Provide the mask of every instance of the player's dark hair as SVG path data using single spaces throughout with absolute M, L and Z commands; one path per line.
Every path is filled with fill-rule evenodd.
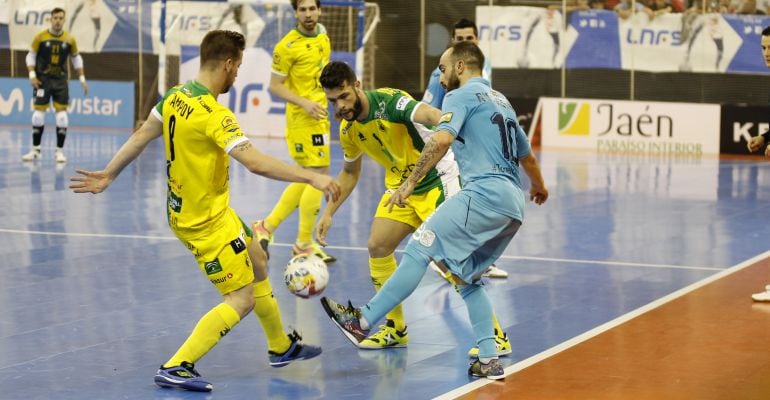
M 473 28 L 474 37 L 475 35 L 478 39 L 478 30 L 477 26 L 474 21 L 470 20 L 466 18 L 462 18 L 455 23 L 453 27 L 452 37 L 455 37 L 456 31 L 456 30 L 460 29 L 469 28 Z
M 241 52 L 245 49 L 245 39 L 243 35 L 237 32 L 224 30 L 214 30 L 207 33 L 201 43 L 200 50 L 200 64 L 202 67 L 213 62 L 219 62 L 229 59 L 227 58 L 235 59 L 241 56 Z
M 770 36 L 770 26 L 768 26 L 764 28 L 761 34 L 763 36 Z
M 332 61 L 326 65 L 321 72 L 320 81 L 321 86 L 326 89 L 333 89 L 341 87 L 346 83 L 349 85 L 353 85 L 357 80 L 355 73 L 349 65 L 341 61 Z
M 297 11 L 299 0 L 291 0 L 291 4 L 294 10 Z M 320 9 L 321 7 L 320 0 L 315 0 L 316 6 Z
M 455 62 L 462 59 L 466 66 L 480 70 L 484 64 L 485 60 L 483 53 L 477 45 L 469 41 L 463 41 L 457 43 L 452 46 L 452 58 Z
M 61 13 L 66 15 L 65 9 L 58 7 L 51 9 L 51 15 L 52 15 L 56 14 Z

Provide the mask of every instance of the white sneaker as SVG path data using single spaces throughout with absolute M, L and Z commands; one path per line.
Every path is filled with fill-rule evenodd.
M 496 267 L 496 265 L 492 264 L 482 275 L 483 277 L 492 278 L 499 278 L 503 279 L 508 277 L 508 273 L 500 268 Z
M 65 163 L 67 162 L 67 158 L 65 156 L 62 150 L 57 148 L 55 152 L 55 159 L 57 163 Z
M 766 290 L 763 292 L 752 294 L 752 299 L 757 302 L 770 302 L 770 287 L 766 287 Z
M 29 152 L 22 156 L 22 160 L 25 161 L 31 161 L 39 159 L 41 157 L 41 153 L 39 149 L 34 149 L 33 147 L 33 149 L 29 151 Z

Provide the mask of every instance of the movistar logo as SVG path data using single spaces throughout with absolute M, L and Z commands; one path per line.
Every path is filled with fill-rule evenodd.
M 559 125 L 559 133 L 567 135 L 590 135 L 590 106 L 588 103 L 568 102 L 564 103 L 560 102 L 559 107 L 558 119 Z
M 0 115 L 7 116 L 11 114 L 14 110 L 14 104 L 16 107 L 16 112 L 21 112 L 23 108 L 23 102 L 24 97 L 21 88 L 14 88 L 10 93 L 7 99 L 0 93 Z

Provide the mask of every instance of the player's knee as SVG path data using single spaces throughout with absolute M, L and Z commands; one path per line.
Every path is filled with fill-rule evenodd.
M 56 126 L 58 127 L 67 128 L 68 126 L 68 113 L 65 111 L 58 111 L 56 114 Z
M 375 239 L 370 238 L 367 245 L 368 247 L 369 256 L 372 258 L 380 258 L 385 257 L 393 253 L 395 249 L 394 247 L 382 242 Z
M 45 123 L 45 112 L 40 110 L 34 110 L 32 114 L 32 125 L 35 126 L 43 126 Z

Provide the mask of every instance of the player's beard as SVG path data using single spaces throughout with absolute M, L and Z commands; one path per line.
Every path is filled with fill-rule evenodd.
M 317 22 L 318 21 L 312 20 L 306 20 L 302 22 L 303 28 L 308 32 L 313 32 L 316 30 Z
M 459 78 L 456 72 L 457 71 L 452 70 L 447 79 L 447 80 L 446 84 L 442 83 L 441 83 L 444 87 L 447 92 L 456 89 L 460 86 L 460 83 Z
M 337 114 L 343 119 L 350 122 L 356 120 L 361 113 L 363 108 L 361 98 L 359 97 L 357 92 L 354 92 L 356 97 L 356 101 L 354 103 L 353 108 L 347 111 L 351 114 L 350 118 L 344 116 L 340 113 Z

